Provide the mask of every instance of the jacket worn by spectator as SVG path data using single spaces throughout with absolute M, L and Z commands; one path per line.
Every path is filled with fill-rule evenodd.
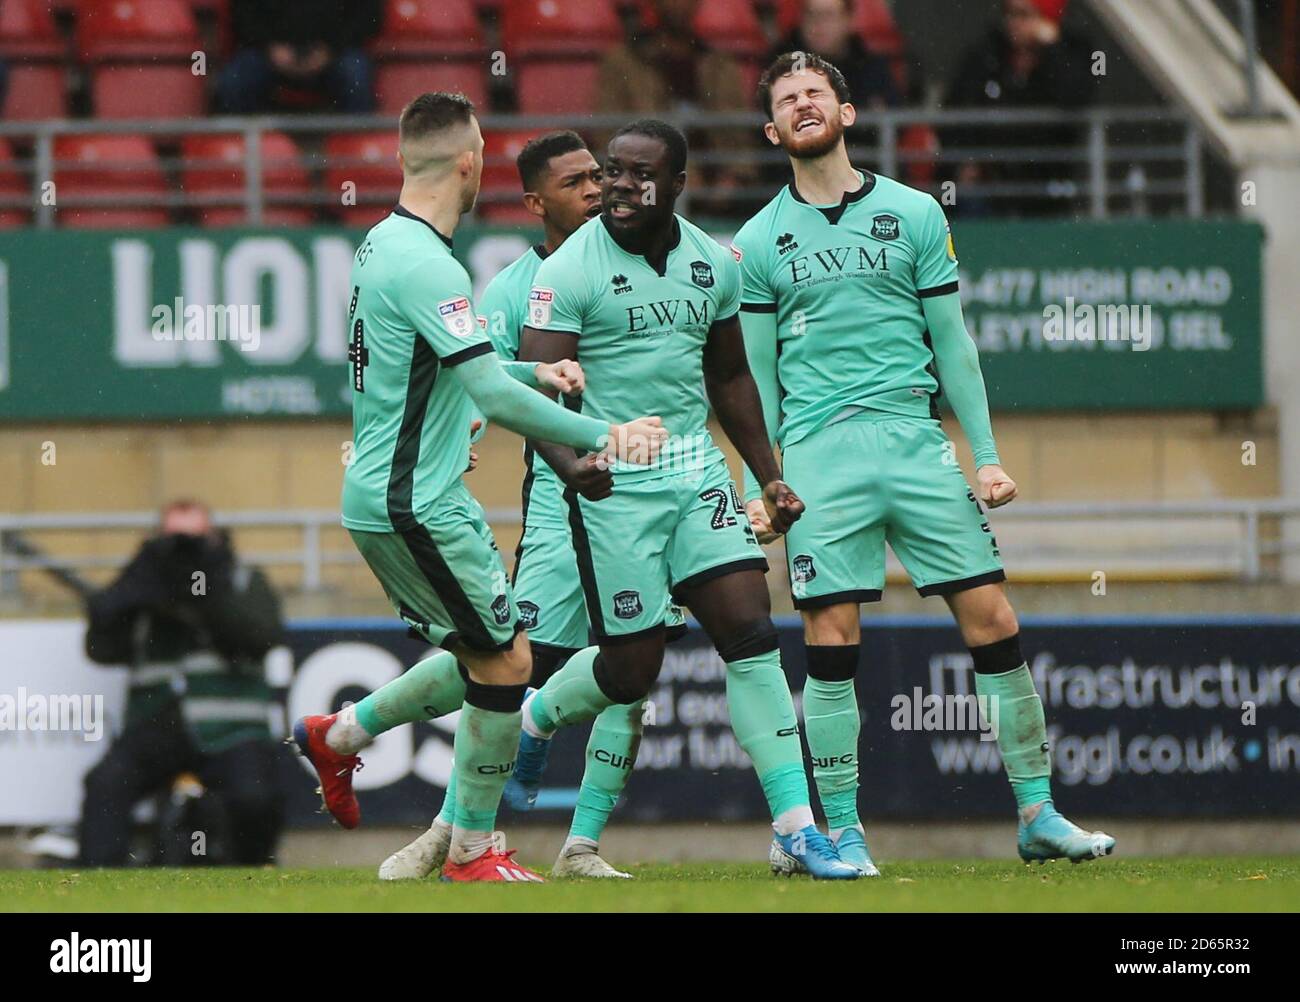
M 378 31 L 383 10 L 379 0 L 279 0 L 269 3 L 264 0 L 233 0 L 231 12 L 233 32 L 238 46 L 263 47 L 278 43 L 300 46 L 323 43 L 336 51 L 361 46 Z
M 85 642 L 87 655 L 96 663 L 128 666 L 130 674 L 126 727 L 150 721 L 176 703 L 198 751 L 209 754 L 252 739 L 270 740 L 268 712 L 273 697 L 265 677 L 263 658 L 283 635 L 279 601 L 262 572 L 238 564 L 222 536 L 204 538 L 172 535 L 150 539 L 111 585 L 88 600 L 89 624 Z

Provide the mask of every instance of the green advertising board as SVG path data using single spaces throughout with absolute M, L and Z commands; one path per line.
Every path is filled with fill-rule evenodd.
M 344 416 L 349 408 L 346 317 L 351 257 L 361 232 L 333 228 L 281 230 L 11 231 L 0 233 L 0 418 L 12 421 Z M 1147 221 L 1107 223 L 965 223 L 956 230 L 968 324 L 978 345 L 995 410 L 1246 408 L 1262 403 L 1260 228 L 1233 222 Z M 476 292 L 536 239 L 536 234 L 512 229 L 466 227 L 456 235 L 456 251 L 473 276 Z M 1087 307 L 1099 307 L 1090 327 Z M 1061 322 L 1048 324 L 1054 308 Z

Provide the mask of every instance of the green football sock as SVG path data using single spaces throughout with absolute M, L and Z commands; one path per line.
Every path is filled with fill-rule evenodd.
M 781 666 L 779 649 L 727 663 L 726 694 L 732 729 L 740 745 L 752 760 L 774 819 L 797 807 L 807 810 L 810 801 L 802 758 L 802 751 L 792 698 Z
M 608 707 L 616 704 L 601 690 L 594 677 L 593 668 L 600 647 L 592 646 L 577 652 L 542 686 L 530 703 L 530 722 L 543 734 L 548 736 L 560 727 L 572 725 L 594 719 Z
M 454 760 L 455 783 L 455 827 L 460 830 L 490 833 L 493 829 L 502 792 L 513 766 L 518 749 L 521 715 L 520 711 L 506 712 L 485 709 L 465 702 L 459 721 L 455 738 Z
M 457 787 L 455 764 L 453 760 L 453 769 L 445 792 L 443 804 L 436 819 L 448 825 L 454 824 L 455 818 L 456 791 Z
M 1050 760 L 1043 707 L 1027 665 L 999 674 L 976 673 L 976 694 L 988 705 L 981 708 L 996 735 L 1000 752 L 1019 808 L 1024 808 L 1050 799 Z
M 437 718 L 460 708 L 465 698 L 466 684 L 455 655 L 442 651 L 417 663 L 397 678 L 371 693 L 355 705 L 357 723 L 373 738 L 399 725 Z
M 645 700 L 631 705 L 615 704 L 604 710 L 595 720 L 586 751 L 586 765 L 570 831 L 570 837 L 583 837 L 598 843 L 610 816 L 631 774 L 642 736 Z
M 857 808 L 858 782 L 857 754 L 860 730 L 860 717 L 853 679 L 832 681 L 808 677 L 803 693 L 803 709 L 807 739 L 813 763 L 813 774 L 829 829 L 834 831 L 860 825 Z

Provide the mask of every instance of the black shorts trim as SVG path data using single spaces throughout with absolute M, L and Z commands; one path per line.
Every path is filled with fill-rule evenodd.
M 945 596 L 989 584 L 1002 582 L 1006 580 L 1005 570 L 1000 569 L 983 574 L 958 580 L 937 583 L 917 588 L 918 594 L 924 597 L 937 596 Z
M 442 357 L 441 362 L 444 367 L 452 367 L 479 356 L 493 352 L 494 348 L 490 342 L 481 342 Z
M 448 635 L 442 646 L 446 647 L 454 641 L 478 653 L 499 653 L 510 650 L 513 646 L 519 633 L 525 632 L 521 623 L 516 622 L 513 627 L 511 636 L 508 640 L 498 643 L 492 643 L 481 645 L 469 641 L 466 637 L 454 632 Z
M 713 567 L 689 576 L 681 581 L 674 584 L 670 590 L 670 594 L 676 604 L 688 604 L 681 598 L 680 593 L 701 584 L 730 574 L 748 570 L 758 570 L 766 574 L 770 567 L 765 557 L 744 558 Z
M 943 285 L 927 289 L 917 291 L 918 298 L 929 298 L 951 294 L 959 291 L 959 281 L 953 281 Z
M 670 629 L 661 623 L 640 630 L 625 634 L 609 635 L 593 630 L 594 638 L 597 645 L 602 647 L 607 646 L 616 646 L 642 639 L 661 631 L 665 632 L 665 642 L 667 642 L 667 634 Z
M 665 628 L 665 644 L 671 644 L 680 640 L 689 634 L 689 627 L 684 623 Z
M 793 603 L 796 610 L 804 610 L 822 608 L 840 604 L 851 603 L 855 604 L 872 603 L 881 601 L 883 594 L 882 590 L 876 589 L 858 589 L 832 593 L 800 599 L 796 598 Z
M 530 641 L 530 645 L 533 650 L 544 652 L 562 660 L 567 660 L 579 652 L 583 648 L 577 648 L 547 644 L 548 643 Z
M 474 650 L 485 651 L 498 651 L 508 648 L 514 641 L 503 645 L 494 640 L 453 572 L 442 556 L 433 538 L 422 524 L 402 529 L 400 534 L 419 570 L 451 616 L 453 625 L 462 643 Z
M 740 311 L 745 312 L 769 314 L 775 314 L 777 310 L 776 303 L 750 303 L 742 302 L 740 306 Z
M 569 522 L 579 575 L 579 579 L 588 613 L 588 618 L 591 630 L 598 638 L 605 635 L 605 627 L 590 542 L 581 511 L 578 492 L 571 488 L 566 488 L 562 494 L 569 508 Z

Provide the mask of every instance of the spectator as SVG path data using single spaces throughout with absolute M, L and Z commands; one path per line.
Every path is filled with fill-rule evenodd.
M 861 110 L 895 107 L 901 103 L 901 97 L 888 60 L 870 51 L 854 28 L 854 0 L 804 0 L 799 24 L 770 53 L 767 60 L 769 64 L 782 54 L 794 51 L 812 52 L 834 64 L 841 72 L 847 83 L 855 105 Z
M 636 115 L 677 111 L 748 111 L 753 107 L 753 96 L 747 93 L 739 67 L 731 56 L 714 50 L 694 34 L 693 22 L 700 0 L 647 0 L 644 9 L 647 24 L 628 41 L 607 51 L 599 70 L 598 112 L 625 112 Z M 758 148 L 755 129 L 712 128 L 691 134 L 693 152 L 739 152 Z M 715 187 L 719 208 L 726 205 L 726 191 L 753 179 L 755 172 L 749 164 L 735 163 L 703 169 L 705 183 Z M 596 158 L 602 159 L 608 135 L 597 138 Z M 695 202 L 694 211 L 700 211 L 700 202 Z
M 1002 17 L 982 41 L 970 48 L 960 60 L 959 68 L 948 89 L 945 104 L 948 109 L 1053 108 L 1071 111 L 1088 105 L 1096 83 L 1090 71 L 1091 46 L 1060 26 L 1069 0 L 1004 0 Z M 964 215 L 986 214 L 993 204 L 1024 216 L 1062 210 L 1061 202 L 1024 193 L 995 203 L 962 194 L 961 186 L 983 183 L 1027 184 L 1043 190 L 1057 181 L 1061 198 L 1070 196 L 1071 182 L 1077 179 L 1076 168 L 1057 157 L 1028 162 L 996 157 L 998 147 L 1030 147 L 1066 153 L 1080 146 L 1082 137 L 1076 125 L 1011 127 L 982 125 L 944 129 L 942 138 L 946 147 L 977 147 L 993 154 L 990 158 L 961 165 L 954 174 L 958 181 L 957 210 Z
M 271 5 L 260 0 L 232 0 L 232 20 L 236 51 L 217 81 L 218 110 L 236 115 L 274 109 L 284 88 L 314 92 L 326 99 L 331 110 L 347 113 L 367 113 L 375 107 L 372 64 L 363 46 L 380 29 L 381 7 L 379 0 L 279 0 Z
M 114 583 L 90 597 L 86 654 L 97 663 L 127 666 L 131 672 L 125 726 L 105 756 L 86 776 L 81 829 L 82 865 L 124 866 L 130 855 L 132 808 L 143 797 L 180 787 L 210 793 L 225 846 L 204 846 L 214 856 L 224 849 L 226 859 L 200 859 L 250 865 L 272 862 L 281 824 L 282 806 L 278 780 L 278 750 L 268 730 L 272 696 L 264 676 L 263 657 L 279 640 L 282 628 L 277 598 L 262 573 L 239 565 L 224 533 L 213 530 L 207 507 L 195 501 L 174 501 L 163 509 L 159 533 L 146 541 Z

